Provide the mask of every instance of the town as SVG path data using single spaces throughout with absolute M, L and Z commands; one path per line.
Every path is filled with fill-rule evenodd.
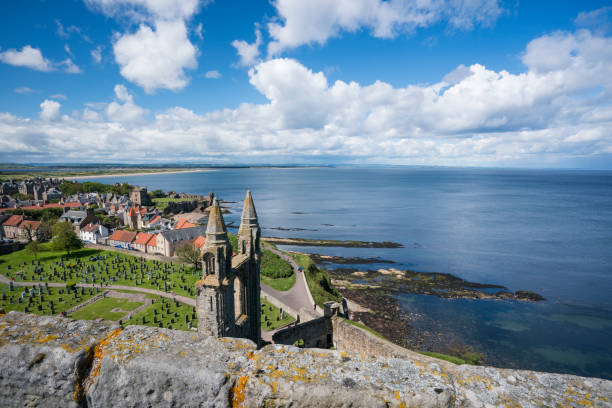
M 201 249 L 205 241 L 205 228 L 180 217 L 167 217 L 165 215 L 200 209 L 203 217 L 214 198 L 214 194 L 203 196 L 170 192 L 167 196 L 158 190 L 155 197 L 161 200 L 157 207 L 146 188 L 116 185 L 116 191 L 101 192 L 96 191 L 65 194 L 62 190 L 69 192 L 79 183 L 59 179 L 49 178 L 24 180 L 18 183 L 11 180 L 0 183 L 0 237 L 2 245 L 23 244 L 33 241 L 46 241 L 52 238 L 51 228 L 55 222 L 66 222 L 70 224 L 77 235 L 83 243 L 109 246 L 169 257 L 175 256 L 175 252 L 181 245 L 192 244 Z M 115 192 L 122 190 L 127 194 L 122 194 Z

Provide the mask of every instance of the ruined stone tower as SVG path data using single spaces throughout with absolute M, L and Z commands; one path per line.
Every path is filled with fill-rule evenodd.
M 247 337 L 259 345 L 260 339 L 260 256 L 260 231 L 256 212 L 250 192 L 247 192 L 239 230 L 237 254 L 232 258 L 232 247 L 228 239 L 226 228 L 218 202 L 214 200 L 210 211 L 206 233 L 206 241 L 203 248 L 202 263 L 203 276 L 196 284 L 196 309 L 198 316 L 198 331 L 205 334 L 220 337 Z

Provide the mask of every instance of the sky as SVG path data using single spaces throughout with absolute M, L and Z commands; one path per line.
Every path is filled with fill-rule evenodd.
M 341 164 L 374 164 L 612 169 L 612 8 L 607 1 L 422 0 L 2 0 L 0 11 L 0 163 L 90 163 Z

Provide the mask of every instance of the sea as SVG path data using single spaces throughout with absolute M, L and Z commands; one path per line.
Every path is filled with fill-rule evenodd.
M 376 257 L 396 262 L 395 268 L 427 272 L 450 273 L 468 281 L 504 285 L 510 290 L 529 290 L 540 294 L 547 299 L 538 303 L 507 300 L 442 299 L 429 295 L 397 294 L 396 299 L 406 313 L 420 317 L 413 324 L 416 328 L 456 339 L 483 355 L 485 363 L 496 366 L 565 373 L 612 379 L 612 171 L 603 171 L 420 167 L 343 167 L 206 169 L 200 172 L 98 177 L 88 180 L 107 183 L 124 182 L 166 191 L 206 194 L 212 190 L 221 200 L 229 201 L 231 214 L 225 215 L 226 222 L 238 223 L 246 189 L 251 189 L 264 236 L 399 242 L 404 248 L 382 249 L 306 247 L 283 247 L 289 249 L 337 256 Z M 389 264 L 354 266 L 376 269 Z

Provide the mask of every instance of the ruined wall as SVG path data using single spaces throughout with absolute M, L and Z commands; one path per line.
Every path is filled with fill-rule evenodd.
M 367 356 L 375 356 L 401 358 L 417 358 L 420 354 L 399 346 L 383 338 L 381 338 L 365 330 L 350 324 L 340 317 L 334 316 L 332 319 L 332 335 L 334 347 L 339 350 L 347 350 Z
M 0 406 L 89 407 L 133 406 L 248 407 L 274 406 L 311 407 L 469 407 L 500 406 L 612 406 L 612 382 L 600 379 L 473 366 L 456 366 L 423 356 L 413 359 L 401 359 L 363 356 L 355 353 L 317 349 L 300 349 L 291 346 L 271 345 L 257 351 L 252 341 L 241 339 L 217 339 L 189 332 L 138 326 L 131 326 L 123 330 L 109 324 L 55 317 L 43 317 L 13 312 L 0 316 Z
M 302 323 L 296 326 L 286 328 L 274 333 L 273 338 L 274 343 L 281 344 L 292 345 L 299 340 L 304 340 L 304 347 L 321 347 L 325 348 L 329 347 L 332 339 L 332 328 L 331 319 L 324 317 L 319 318 Z

